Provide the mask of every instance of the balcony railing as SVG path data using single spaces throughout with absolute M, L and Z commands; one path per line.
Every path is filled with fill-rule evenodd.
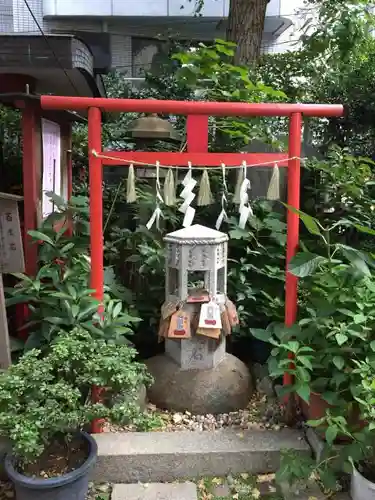
M 51 17 L 73 17 L 77 16 L 84 17 L 100 16 L 106 17 L 189 17 L 193 15 L 195 2 L 187 0 L 76 0 L 43 0 L 43 4 L 44 16 Z M 222 18 L 228 16 L 229 4 L 230 0 L 205 0 L 201 15 L 207 18 Z M 289 0 L 270 0 L 267 10 L 267 17 L 280 16 L 280 5 L 281 1 L 286 2 Z

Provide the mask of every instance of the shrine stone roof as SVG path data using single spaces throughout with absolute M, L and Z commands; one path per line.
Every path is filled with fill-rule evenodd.
M 173 243 L 183 245 L 213 245 L 228 242 L 228 234 L 197 224 L 191 226 L 178 230 L 168 234 L 164 238 L 165 242 Z

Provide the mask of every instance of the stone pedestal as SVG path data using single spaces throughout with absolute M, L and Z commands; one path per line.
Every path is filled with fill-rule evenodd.
M 151 402 L 160 408 L 181 412 L 188 411 L 194 414 L 206 414 L 229 413 L 246 407 L 254 390 L 252 378 L 246 365 L 236 357 L 226 353 L 220 363 L 211 369 L 196 369 L 184 370 L 166 354 L 155 356 L 145 362 L 155 382 L 148 390 L 148 395 Z
M 219 341 L 202 336 L 196 335 L 189 339 L 182 340 L 166 339 L 165 344 L 165 354 L 177 363 L 182 371 L 187 370 L 192 370 L 196 369 L 205 370 L 211 369 L 218 365 L 224 358 L 226 350 L 226 344 L 225 337 L 221 338 Z

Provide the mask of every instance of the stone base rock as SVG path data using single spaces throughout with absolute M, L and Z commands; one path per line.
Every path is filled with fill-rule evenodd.
M 245 408 L 248 404 L 254 390 L 253 380 L 247 367 L 242 361 L 232 355 L 227 353 L 222 361 L 214 368 L 207 370 L 181 370 L 179 366 L 166 355 L 159 355 L 147 360 L 146 364 L 155 381 L 153 385 L 148 390 L 148 396 L 151 402 L 160 408 L 181 412 L 186 411 L 196 414 L 208 414 L 227 413 Z

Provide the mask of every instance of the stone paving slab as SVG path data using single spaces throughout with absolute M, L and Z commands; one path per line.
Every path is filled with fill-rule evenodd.
M 263 430 L 253 430 L 238 432 L 231 430 L 224 430 L 201 432 L 182 431 L 178 432 L 118 433 L 103 433 L 95 436 L 98 446 L 98 457 L 97 464 L 91 479 L 97 482 L 130 483 L 172 482 L 176 480 L 208 476 L 218 476 L 223 477 L 230 473 L 237 474 L 245 471 L 252 474 L 275 472 L 279 466 L 281 449 L 293 449 L 302 454 L 312 453 L 301 432 L 289 429 L 283 429 L 279 431 Z
M 197 500 L 197 489 L 195 484 L 191 482 L 184 482 L 186 483 L 172 484 L 159 483 L 143 484 L 120 484 L 114 485 L 111 500 Z

